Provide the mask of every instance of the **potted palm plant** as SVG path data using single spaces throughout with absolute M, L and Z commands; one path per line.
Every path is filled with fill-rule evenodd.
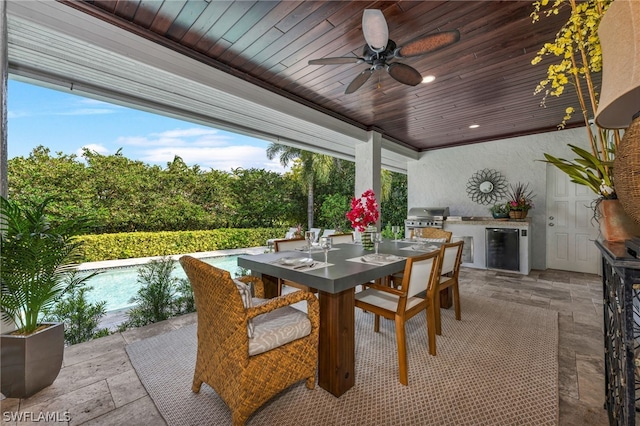
M 0 267 L 2 272 L 0 276 L 1 292 L 0 306 L 3 321 L 14 324 L 17 329 L 0 335 L 0 355 L 1 391 L 6 397 L 19 398 L 28 397 L 53 383 L 61 368 L 64 348 L 64 323 L 47 323 L 42 321 L 43 312 L 50 308 L 68 292 L 81 285 L 94 274 L 84 275 L 74 274 L 76 264 L 82 257 L 81 244 L 73 237 L 88 229 L 89 221 L 85 218 L 52 222 L 46 214 L 46 209 L 51 199 L 29 207 L 22 207 L 17 203 L 0 197 L 0 215 L 2 219 L 0 230 Z

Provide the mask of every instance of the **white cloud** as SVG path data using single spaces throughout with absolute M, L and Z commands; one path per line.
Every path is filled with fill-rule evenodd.
M 276 161 L 268 160 L 264 147 L 254 145 L 244 142 L 240 136 L 238 141 L 234 136 L 215 129 L 192 127 L 193 128 L 174 129 L 141 136 L 119 137 L 115 143 L 119 146 L 127 146 L 139 148 L 135 156 L 143 162 L 158 164 L 163 166 L 167 163 L 173 161 L 175 156 L 179 156 L 190 166 L 197 165 L 206 168 L 229 171 L 239 167 L 264 169 L 281 173 L 288 171 Z
M 120 137 L 116 140 L 116 144 L 123 145 L 147 147 L 160 147 L 164 146 L 169 147 L 194 146 L 207 147 L 218 146 L 226 146 L 233 142 L 233 139 L 229 136 L 221 134 L 215 129 L 197 128 L 190 128 L 188 129 L 178 129 L 170 130 L 158 133 L 153 133 L 147 136 L 128 136 Z
M 287 171 L 276 161 L 268 160 L 264 148 L 247 145 L 238 145 L 234 146 L 212 147 L 182 146 L 184 147 L 163 148 L 153 149 L 148 151 L 139 158 L 143 161 L 163 164 L 173 160 L 176 155 L 181 157 L 188 165 L 197 165 L 214 169 L 228 171 L 240 167 L 247 169 L 252 168 L 256 168 L 269 170 L 281 173 Z
M 109 150 L 105 147 L 103 145 L 97 144 L 87 144 L 81 148 L 76 151 L 76 155 L 80 157 L 82 156 L 83 152 L 83 148 L 86 148 L 90 150 L 90 151 L 94 151 L 102 155 L 107 155 L 109 154 Z

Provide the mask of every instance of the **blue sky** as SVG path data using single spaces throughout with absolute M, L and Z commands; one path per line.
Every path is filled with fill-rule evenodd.
M 281 172 L 285 171 L 277 160 L 269 161 L 264 152 L 269 143 L 262 140 L 128 108 L 16 81 L 10 79 L 8 85 L 8 157 L 27 156 L 37 146 L 42 145 L 49 148 L 54 156 L 57 152 L 80 155 L 84 146 L 102 154 L 112 154 L 121 148 L 125 157 L 165 167 L 177 154 L 189 165 L 197 164 L 202 167 L 228 171 L 238 167 L 249 168 L 253 167 Z

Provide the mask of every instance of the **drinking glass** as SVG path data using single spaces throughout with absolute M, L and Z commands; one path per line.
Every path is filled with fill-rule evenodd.
M 308 258 L 311 259 L 311 255 L 312 243 L 314 242 L 315 238 L 315 232 L 313 231 L 305 231 L 305 238 L 307 243 L 308 253 Z
M 400 226 L 392 226 L 391 229 L 394 236 L 394 238 L 396 241 L 397 242 L 399 238 L 398 239 L 398 235 L 400 231 Z
M 320 240 L 320 247 L 324 250 L 325 260 L 325 264 L 328 264 L 328 251 L 331 249 L 332 245 L 332 239 L 328 237 L 322 237 Z
M 372 239 L 374 244 L 375 254 L 376 255 L 378 255 L 379 243 L 382 242 L 382 234 L 377 232 L 372 234 Z

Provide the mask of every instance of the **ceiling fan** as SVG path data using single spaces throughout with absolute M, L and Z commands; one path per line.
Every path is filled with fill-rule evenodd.
M 422 80 L 421 74 L 411 66 L 398 62 L 389 62 L 396 58 L 400 59 L 418 56 L 438 50 L 459 41 L 460 35 L 458 30 L 445 31 L 420 37 L 409 42 L 402 46 L 398 47 L 395 42 L 388 37 L 388 26 L 382 11 L 377 9 L 365 9 L 363 14 L 362 25 L 365 40 L 367 44 L 364 47 L 362 57 L 332 57 L 308 60 L 309 65 L 334 65 L 356 63 L 366 63 L 371 66 L 360 73 L 346 88 L 345 94 L 351 94 L 360 88 L 371 76 L 377 70 L 385 69 L 393 79 L 401 83 L 413 86 L 419 84 Z

